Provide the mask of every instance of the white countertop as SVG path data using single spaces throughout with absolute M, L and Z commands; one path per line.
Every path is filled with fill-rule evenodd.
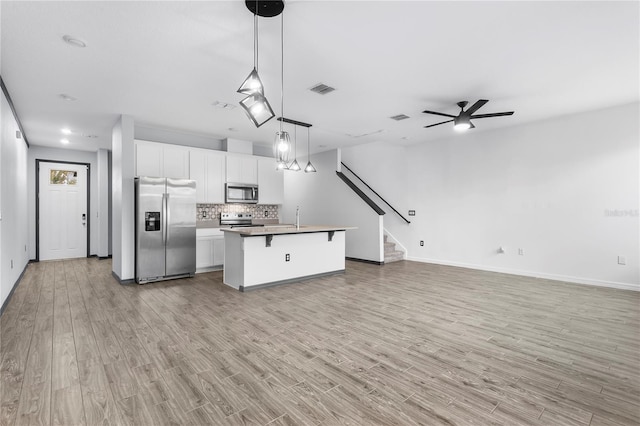
M 228 228 L 221 228 L 221 231 L 226 232 L 233 232 L 247 237 L 256 236 L 290 234 L 311 233 L 321 232 L 342 231 L 356 229 L 358 228 L 354 227 L 329 225 L 302 225 L 298 228 L 294 225 L 269 225 L 262 227 L 250 227 Z

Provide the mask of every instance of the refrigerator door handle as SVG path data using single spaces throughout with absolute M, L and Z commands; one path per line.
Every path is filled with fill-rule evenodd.
M 170 238 L 169 229 L 169 224 L 171 223 L 170 214 L 170 210 L 169 199 L 170 195 L 171 194 L 168 193 L 164 194 L 165 200 L 165 213 L 166 217 L 165 226 L 165 242 L 168 243 Z
M 163 219 L 161 223 L 162 229 L 162 242 L 166 244 L 167 230 L 167 226 L 168 222 L 167 217 L 167 207 L 166 198 L 167 194 L 163 192 L 162 197 L 162 217 Z

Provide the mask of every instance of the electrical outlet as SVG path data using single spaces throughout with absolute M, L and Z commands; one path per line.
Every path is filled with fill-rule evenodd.
M 409 210 L 408 213 L 409 216 L 415 216 L 415 210 Z
M 524 250 L 523 248 L 519 248 L 518 250 L 518 254 L 522 256 L 524 255 Z
M 618 256 L 618 264 L 621 265 L 626 265 L 626 256 Z
M 285 261 L 288 262 L 290 261 L 290 254 L 285 254 Z
M 265 218 L 268 217 L 268 210 L 265 210 L 264 212 L 264 216 Z
M 422 240 L 420 240 L 419 244 L 421 247 L 424 246 L 424 241 Z

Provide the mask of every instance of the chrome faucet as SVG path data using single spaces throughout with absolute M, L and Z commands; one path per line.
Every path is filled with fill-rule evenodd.
M 299 206 L 297 206 L 296 209 L 296 229 L 298 229 L 299 231 L 300 225 L 300 215 Z

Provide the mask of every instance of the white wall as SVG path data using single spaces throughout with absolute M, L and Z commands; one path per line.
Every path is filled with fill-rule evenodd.
M 122 115 L 114 127 L 112 133 L 112 259 L 112 270 L 120 280 L 131 280 L 135 278 L 134 245 L 134 121 L 130 116 Z
M 134 123 L 134 138 L 138 140 L 142 140 L 201 148 L 224 151 L 224 139 L 173 130 L 163 129 L 142 124 Z M 253 143 L 253 155 L 269 157 L 273 157 L 272 147 L 257 143 Z
M 339 160 L 339 151 L 333 150 L 311 156 L 311 161 L 318 171 L 314 173 L 284 171 L 285 198 L 282 210 L 282 223 L 295 223 L 295 216 L 296 206 L 300 206 L 300 225 L 323 225 L 358 226 L 358 230 L 350 230 L 346 232 L 346 256 L 354 258 L 379 262 L 383 260 L 381 245 L 382 231 L 382 219 L 362 200 L 335 174 Z
M 109 231 L 110 219 L 109 196 L 110 180 L 109 157 L 109 151 L 105 149 L 99 149 L 96 154 L 97 162 L 97 186 L 98 190 L 96 195 L 98 206 L 97 223 L 99 239 L 98 237 L 97 255 L 104 258 L 110 254 L 109 249 Z
M 417 214 L 411 225 L 410 239 L 406 240 L 410 259 L 615 287 L 640 289 L 639 250 L 639 107 L 637 103 L 494 131 L 470 132 L 444 140 L 407 147 L 408 186 Z M 627 266 L 617 265 L 618 255 L 626 256 Z M 606 213 L 619 210 L 624 216 L 611 216 Z M 506 248 L 506 254 L 496 253 L 500 245 Z M 419 247 L 418 240 L 425 240 L 425 247 Z M 518 255 L 518 248 L 524 249 L 524 255 Z
M 158 128 L 136 123 L 134 125 L 134 138 L 140 140 L 144 140 L 172 144 L 196 147 L 218 150 L 222 150 L 222 139 L 217 138 L 172 130 Z
M 4 303 L 28 262 L 29 258 L 27 250 L 28 243 L 27 212 L 27 155 L 28 149 L 23 139 L 15 137 L 19 128 L 4 93 L 0 102 L 0 243 L 0 307 Z
M 82 151 L 35 146 L 31 146 L 28 153 L 27 175 L 28 179 L 28 189 L 29 245 L 29 255 L 31 259 L 36 259 L 36 220 L 35 216 L 36 206 L 36 196 L 35 192 L 37 176 L 35 166 L 37 160 L 65 161 L 69 162 L 86 163 L 90 164 L 90 201 L 90 226 L 89 230 L 90 236 L 90 244 L 89 251 L 90 255 L 94 255 L 98 253 L 98 248 L 100 243 L 99 220 L 98 173 L 97 152 Z
M 412 204 L 415 196 L 409 192 L 408 183 L 408 160 L 405 147 L 379 142 L 375 142 L 341 149 L 341 157 L 343 162 L 406 218 L 410 221 L 414 218 L 408 216 L 408 210 L 416 208 Z M 410 239 L 411 227 L 387 206 L 356 181 L 356 183 L 387 213 L 383 216 L 385 231 L 401 243 Z

